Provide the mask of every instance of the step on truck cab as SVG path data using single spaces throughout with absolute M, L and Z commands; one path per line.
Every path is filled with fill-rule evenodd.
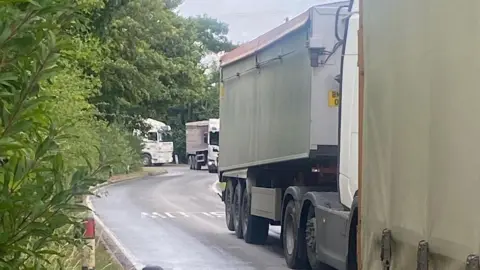
M 186 140 L 187 158 L 190 169 L 195 170 L 199 170 L 206 165 L 210 173 L 216 173 L 218 169 L 219 138 L 220 134 L 220 119 L 210 119 L 206 120 L 186 123 Z
M 223 121 L 219 175 L 219 181 L 225 183 L 222 199 L 225 205 L 227 227 L 247 243 L 262 244 L 267 240 L 269 226 L 280 226 L 285 258 L 288 266 L 294 269 L 309 266 L 317 270 L 328 265 L 337 269 L 356 269 L 356 257 L 358 166 L 358 82 L 357 52 L 358 5 L 351 1 L 332 1 L 311 8 L 302 14 L 259 37 L 224 55 L 221 59 L 221 72 L 220 117 Z

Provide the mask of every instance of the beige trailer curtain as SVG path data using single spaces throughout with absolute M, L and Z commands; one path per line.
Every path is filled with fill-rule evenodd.
M 382 229 L 390 229 L 392 233 L 392 269 L 416 269 L 418 243 L 422 240 L 428 241 L 430 249 L 430 269 L 464 269 L 467 255 L 480 253 L 480 1 L 476 0 L 363 0 L 365 74 L 363 175 L 361 225 L 362 270 L 382 269 L 380 258 Z

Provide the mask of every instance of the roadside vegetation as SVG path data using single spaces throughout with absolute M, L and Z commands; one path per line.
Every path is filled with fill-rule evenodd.
M 88 194 L 89 187 L 101 183 L 111 174 L 124 173 L 127 167 L 133 170 L 140 168 L 141 142 L 132 135 L 132 129 L 140 127 L 140 119 L 149 117 L 164 121 L 172 126 L 177 154 L 183 157 L 185 136 L 184 122 L 218 116 L 218 72 L 215 67 L 209 74 L 199 61 L 208 53 L 230 50 L 233 46 L 226 38 L 228 26 L 210 17 L 184 18 L 174 13 L 181 1 L 167 0 L 0 0 L 0 269 L 69 269 L 78 268 L 79 262 L 75 253 L 78 247 L 83 246 L 81 221 L 83 212 L 89 210 L 73 199 Z

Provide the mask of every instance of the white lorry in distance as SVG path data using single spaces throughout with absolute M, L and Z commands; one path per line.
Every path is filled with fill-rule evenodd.
M 210 119 L 206 120 L 186 123 L 186 148 L 188 163 L 191 170 L 199 170 L 207 164 L 209 173 L 216 173 L 218 169 L 219 138 L 220 132 L 220 119 Z
M 145 125 L 149 126 L 148 131 L 142 136 L 140 130 L 135 130 L 134 132 L 137 136 L 141 136 L 143 144 L 142 155 L 142 162 L 144 166 L 150 166 L 155 164 L 160 165 L 173 162 L 173 149 L 174 149 L 170 134 L 171 130 L 171 127 L 162 122 L 149 118 L 144 120 Z

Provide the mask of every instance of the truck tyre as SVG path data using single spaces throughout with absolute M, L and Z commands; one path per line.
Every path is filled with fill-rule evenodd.
M 243 188 L 244 190 L 242 183 L 238 182 L 235 188 L 235 192 L 234 192 L 232 209 L 234 224 L 235 233 L 237 237 L 237 238 L 241 239 L 243 237 L 242 226 L 241 214 L 242 208 L 242 202 Z
M 249 191 L 244 189 L 243 195 L 241 216 L 242 224 L 243 237 L 246 243 L 253 244 L 263 245 L 266 241 L 268 237 L 269 225 L 269 220 L 265 218 L 251 215 L 251 195 Z
M 194 169 L 197 170 L 201 170 L 201 166 L 202 167 L 201 163 L 197 162 L 195 157 L 194 159 Z
M 303 249 L 301 248 L 300 243 L 304 241 L 298 241 L 299 232 L 296 220 L 297 220 L 297 213 L 298 209 L 296 209 L 294 200 L 290 200 L 287 204 L 284 215 L 282 224 L 283 230 L 282 239 L 285 259 L 288 266 L 293 269 L 299 269 L 304 268 L 307 264 L 307 260 L 305 252 L 302 252 Z
M 230 178 L 226 183 L 225 194 L 225 200 L 224 198 L 225 206 L 225 215 L 227 227 L 230 231 L 235 231 L 234 222 L 233 211 L 232 213 L 233 207 L 233 200 L 235 189 L 233 182 Z
M 316 228 L 315 209 L 313 205 L 310 205 L 307 216 L 307 220 L 305 236 L 306 247 L 306 251 L 309 265 L 310 265 L 312 270 L 328 270 L 332 268 L 318 260 L 316 256 Z
M 143 166 L 152 166 L 152 157 L 150 156 L 151 155 L 146 153 L 142 155 L 142 160 Z

